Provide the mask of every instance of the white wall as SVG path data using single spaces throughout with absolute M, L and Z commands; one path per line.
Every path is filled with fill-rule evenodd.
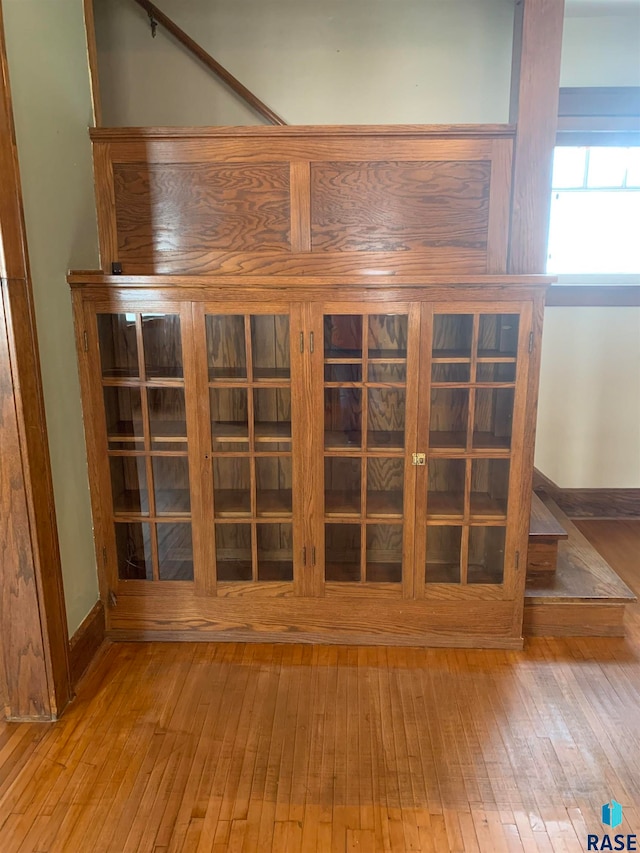
M 553 481 L 567 488 L 631 488 L 640 485 L 640 308 L 565 308 L 547 308 L 543 344 L 542 380 L 540 391 L 539 428 L 536 456 L 537 467 Z
M 162 0 L 161 8 L 250 89 L 291 124 L 502 122 L 508 119 L 514 0 L 285 0 Z M 160 28 L 152 40 L 147 15 L 130 0 L 95 0 L 104 124 L 109 125 L 162 125 L 257 124 L 260 120 Z
M 92 122 L 82 0 L 2 0 L 8 56 L 38 332 L 69 631 L 73 633 L 96 602 L 98 594 L 86 460 L 70 298 L 66 277 L 67 269 L 97 267 L 97 236 L 91 160 L 87 128 Z

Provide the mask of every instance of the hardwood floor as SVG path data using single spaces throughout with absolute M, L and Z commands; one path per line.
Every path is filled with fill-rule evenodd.
M 3 853 L 101 851 L 365 851 L 584 851 L 588 832 L 601 834 L 600 806 L 613 797 L 624 806 L 624 823 L 616 832 L 640 832 L 640 606 L 629 607 L 627 639 L 528 639 L 524 652 L 222 644 L 109 645 L 80 685 L 78 699 L 55 725 L 0 724 L 0 849 Z M 636 591 L 640 592 L 640 521 L 579 522 L 579 527 Z

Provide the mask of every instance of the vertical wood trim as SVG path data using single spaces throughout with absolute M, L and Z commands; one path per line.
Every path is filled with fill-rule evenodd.
M 83 301 L 82 291 L 76 289 L 72 291 L 75 330 L 82 401 L 89 481 L 93 485 L 90 490 L 96 559 L 98 566 L 102 566 L 98 573 L 100 595 L 105 607 L 106 628 L 109 628 L 109 612 L 108 599 L 109 589 L 117 589 L 117 579 L 115 537 L 112 523 L 104 507 L 111 507 L 111 488 L 108 459 L 103 449 L 108 447 L 106 423 L 105 419 L 99 347 L 94 306 Z M 103 547 L 107 550 L 107 572 L 104 565 Z M 89 352 L 84 351 L 84 335 L 86 331 Z
M 90 77 L 90 85 L 93 115 L 94 124 L 97 128 L 102 126 L 102 115 L 97 44 L 96 39 L 94 8 L 94 0 L 84 0 L 84 19 L 86 34 L 88 64 Z
M 508 271 L 513 274 L 542 273 L 546 266 L 553 150 L 555 143 L 559 94 L 560 66 L 564 10 L 564 0 L 520 0 L 516 4 L 514 30 L 510 121 L 517 125 L 513 172 L 511 226 Z
M 290 162 L 290 179 L 291 251 L 295 253 L 307 253 L 311 251 L 311 232 L 310 163 L 306 161 Z
M 312 573 L 313 583 L 307 586 L 307 594 L 316 597 L 323 597 L 325 593 L 325 529 L 324 512 L 325 508 L 324 459 L 324 317 L 324 306 L 316 303 L 311 303 L 306 306 L 305 350 L 309 333 L 313 330 L 315 337 L 314 355 L 304 361 L 310 366 L 305 374 L 306 392 L 310 416 L 309 431 L 311 438 L 311 450 L 307 468 L 313 472 L 309 485 L 310 491 L 308 497 L 311 509 L 308 521 L 308 529 L 312 536 L 313 544 L 316 548 L 316 565 Z
M 106 274 L 111 274 L 111 266 L 113 262 L 118 260 L 118 242 L 116 218 L 115 193 L 113 167 L 111 147 L 108 143 L 93 142 L 94 160 L 94 177 L 97 211 L 100 263 L 102 271 Z
M 294 591 L 296 595 L 305 596 L 312 594 L 314 569 L 311 565 L 311 550 L 313 546 L 313 532 L 309 528 L 312 510 L 311 505 L 310 485 L 313 481 L 313 459 L 308 452 L 308 426 L 311 422 L 309 396 L 310 385 L 309 372 L 309 355 L 305 346 L 305 352 L 301 352 L 297 344 L 302 333 L 308 341 L 308 333 L 305 328 L 304 305 L 292 304 L 289 311 L 290 333 L 290 354 L 292 479 L 292 518 L 294 581 Z M 306 546 L 307 566 L 300 558 L 302 551 Z
M 211 421 L 207 342 L 206 333 L 206 316 L 208 309 L 197 303 L 192 303 L 192 321 L 191 330 L 195 381 L 191 383 L 193 399 L 187 403 L 193 405 L 197 413 L 197 451 L 202 454 L 197 471 L 199 504 L 192 506 L 192 522 L 194 534 L 199 526 L 204 532 L 199 538 L 199 547 L 194 538 L 194 556 L 198 546 L 197 567 L 194 578 L 196 592 L 201 595 L 215 595 L 217 586 L 217 562 L 215 544 L 215 526 L 212 522 L 215 518 L 213 480 L 213 441 L 211 431 Z
M 408 599 L 413 599 L 416 585 L 415 535 L 416 515 L 414 511 L 416 500 L 416 472 L 423 472 L 427 469 L 412 466 L 412 453 L 420 451 L 418 436 L 419 380 L 421 332 L 421 303 L 414 303 L 409 306 L 408 318 L 406 383 L 405 428 L 405 438 L 403 514 L 403 596 Z
M 425 303 L 420 304 L 421 314 L 419 348 L 419 362 L 414 386 L 417 390 L 418 402 L 418 422 L 416 436 L 416 452 L 427 452 L 427 466 L 415 468 L 415 509 L 414 532 L 415 553 L 414 598 L 426 598 L 426 565 L 428 493 L 428 479 L 431 460 L 429 456 L 429 426 L 431 402 L 431 374 L 432 370 L 431 357 L 435 304 Z M 408 454 L 407 464 L 411 464 L 411 455 Z
M 529 531 L 537 414 L 544 306 L 544 295 L 534 298 L 530 315 L 528 310 L 521 313 L 521 323 L 524 327 L 524 334 L 528 337 L 528 332 L 533 333 L 533 350 L 528 356 L 528 369 L 525 412 L 527 416 L 524 420 L 521 461 L 522 466 L 519 479 L 520 485 L 520 492 L 516 499 L 519 515 L 514 520 L 513 528 L 516 539 L 515 550 L 520 550 L 520 562 L 518 570 L 514 574 L 513 596 L 515 601 L 513 630 L 514 634 L 522 631 L 528 540 Z M 529 322 L 522 322 L 528 314 L 530 318 Z M 516 381 L 520 381 L 519 374 Z
M 0 272 L 3 278 L 0 319 L 0 445 L 3 449 L 0 476 L 0 517 L 7 526 L 0 542 L 4 542 L 0 568 L 0 623 L 2 627 L 2 691 L 5 714 L 14 719 L 53 719 L 64 709 L 71 696 L 68 651 L 68 638 L 61 568 L 32 293 L 29 271 L 21 189 L 2 18 L 0 9 L 0 212 Z
M 512 160 L 513 146 L 511 140 L 496 140 L 493 144 L 493 151 L 489 197 L 489 216 L 487 242 L 487 274 L 502 274 L 506 273 L 508 249 Z

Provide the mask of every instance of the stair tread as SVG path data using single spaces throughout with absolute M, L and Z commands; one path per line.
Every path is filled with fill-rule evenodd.
M 536 538 L 565 540 L 569 537 L 567 531 L 563 525 L 543 502 L 535 492 L 532 494 L 531 515 L 529 538 L 530 543 L 535 542 Z
M 549 498 L 544 503 L 545 510 L 555 518 L 559 526 L 566 531 L 566 541 L 558 543 L 558 561 L 556 573 L 544 573 L 528 576 L 526 583 L 525 600 L 530 603 L 537 601 L 565 603 L 583 601 L 609 603 L 633 603 L 637 597 L 575 526 Z

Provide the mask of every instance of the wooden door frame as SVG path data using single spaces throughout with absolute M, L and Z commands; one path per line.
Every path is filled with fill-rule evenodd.
M 42 386 L 15 135 L 2 16 L 0 7 L 0 212 L 0 444 L 3 454 L 0 470 L 0 692 L 5 717 L 15 720 L 56 720 L 71 697 L 69 666 L 69 645 Z

